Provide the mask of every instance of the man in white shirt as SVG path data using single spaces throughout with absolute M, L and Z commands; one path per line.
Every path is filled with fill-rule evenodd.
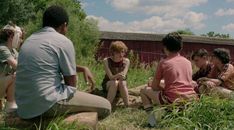
M 22 46 L 19 54 L 18 65 L 16 73 L 16 102 L 18 106 L 17 114 L 24 119 L 29 119 L 43 115 L 44 116 L 64 115 L 66 113 L 74 113 L 86 111 L 97 111 L 99 117 L 103 118 L 110 114 L 111 110 L 111 105 L 107 100 L 101 97 L 82 92 L 76 91 L 76 70 L 75 53 L 73 44 L 65 35 L 67 31 L 68 17 L 67 12 L 62 7 L 56 6 L 52 6 L 47 9 L 43 15 L 43 28 L 29 37 Z

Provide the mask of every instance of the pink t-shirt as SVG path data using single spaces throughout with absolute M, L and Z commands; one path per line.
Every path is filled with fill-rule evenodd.
M 182 55 L 181 57 L 179 53 L 175 53 L 177 54 L 172 54 L 170 55 L 165 59 L 161 61 L 160 62 L 157 69 L 156 74 L 156 79 L 159 80 L 164 79 L 165 83 L 165 87 L 163 91 L 164 94 L 170 102 L 174 102 L 177 98 L 188 98 L 195 94 L 194 88 L 192 85 L 192 69 L 191 62 L 184 57 Z

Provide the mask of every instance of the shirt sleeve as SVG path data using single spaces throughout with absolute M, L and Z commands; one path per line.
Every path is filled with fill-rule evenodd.
M 59 63 L 61 71 L 64 76 L 67 76 L 76 75 L 76 69 L 75 54 L 74 47 L 71 41 L 70 41 L 65 44 L 67 45 L 62 47 L 64 48 L 60 48 L 59 57 Z
M 6 47 L 5 46 L 1 46 L 3 47 L 0 47 L 0 61 L 1 63 L 5 62 L 10 59 L 14 58 L 11 54 L 10 50 Z
M 226 66 L 227 68 L 224 67 L 223 71 L 218 75 L 218 79 L 219 79 L 224 82 L 230 78 L 231 75 L 232 77 L 233 70 L 233 66 L 229 64 L 229 65 Z

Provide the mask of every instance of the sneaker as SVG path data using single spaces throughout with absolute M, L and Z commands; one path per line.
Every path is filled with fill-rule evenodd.
M 155 112 L 151 112 L 148 116 L 148 123 L 150 127 L 155 127 L 156 125 L 156 119 L 154 113 Z

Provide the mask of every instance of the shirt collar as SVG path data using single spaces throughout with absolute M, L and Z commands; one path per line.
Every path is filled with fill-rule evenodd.
M 48 26 L 45 27 L 44 28 L 43 26 L 42 31 L 49 32 L 55 32 L 57 31 L 53 28 Z
M 180 56 L 180 54 L 178 53 L 170 53 L 168 56 L 168 58 L 175 57 L 176 56 Z

